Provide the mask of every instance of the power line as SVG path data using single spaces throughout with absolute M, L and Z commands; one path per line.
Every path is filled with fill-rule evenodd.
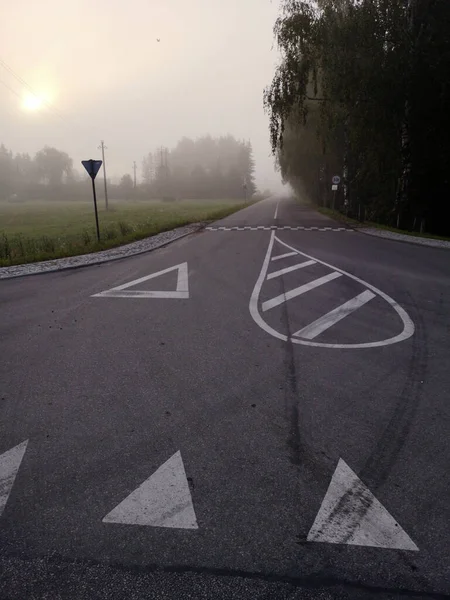
M 0 84 L 1 82 L 6 88 L 20 99 L 22 99 L 22 98 L 18 92 L 16 91 L 5 82 L 2 80 L 0 80 Z
M 4 60 L 0 58 L 0 65 L 7 71 L 18 81 L 25 87 L 37 98 L 41 99 L 48 109 L 56 114 L 60 119 L 64 120 L 63 115 L 49 102 L 40 96 L 29 84 L 8 65 Z

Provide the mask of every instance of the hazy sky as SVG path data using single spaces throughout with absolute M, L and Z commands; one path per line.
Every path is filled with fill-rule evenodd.
M 0 38 L 0 58 L 35 91 L 47 98 L 63 118 L 45 106 L 33 111 L 34 99 L 25 86 L 0 64 L 0 141 L 16 152 L 34 152 L 48 143 L 71 154 L 78 169 L 81 158 L 99 158 L 98 143 L 104 138 L 107 148 L 108 175 L 118 176 L 131 171 L 133 159 L 141 166 L 142 155 L 160 145 L 171 147 L 183 136 L 195 137 L 208 133 L 219 135 L 230 133 L 239 138 L 252 139 L 257 167 L 257 181 L 260 186 L 275 185 L 280 177 L 274 172 L 268 137 L 268 119 L 263 110 L 262 91 L 271 81 L 279 57 L 273 43 L 272 28 L 278 13 L 279 0 L 40 0 L 3 0 L 1 9 Z

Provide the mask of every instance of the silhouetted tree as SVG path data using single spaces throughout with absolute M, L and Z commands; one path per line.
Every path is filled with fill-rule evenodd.
M 337 199 L 342 209 L 354 216 L 364 213 L 373 220 L 410 227 L 425 218 L 429 230 L 450 233 L 450 220 L 446 217 L 450 156 L 450 17 L 450 3 L 446 0 L 317 0 L 317 4 L 295 0 L 282 0 L 282 13 L 273 29 L 283 57 L 264 99 L 270 118 L 271 143 L 284 180 L 316 202 L 330 206 L 332 174 L 341 175 L 342 183 Z
M 64 175 L 69 176 L 71 171 L 73 162 L 67 153 L 60 151 L 55 148 L 46 146 L 36 154 L 35 161 L 39 178 L 44 182 L 51 186 L 61 185 Z
M 163 153 L 163 161 L 158 169 L 153 188 L 153 194 L 161 194 L 163 190 L 170 190 L 171 195 L 194 198 L 242 198 L 244 194 L 242 186 L 246 183 L 249 196 L 255 192 L 254 177 L 254 163 L 252 149 L 250 142 L 240 142 L 230 135 L 219 138 L 214 138 L 208 135 L 194 140 L 184 137 L 178 143 L 167 155 L 167 166 L 165 160 L 165 153 Z
M 133 180 L 130 174 L 124 174 L 121 179 L 119 185 L 120 189 L 125 192 L 130 192 L 133 188 Z
M 150 152 L 143 158 L 142 163 L 142 176 L 143 182 L 147 185 L 151 184 L 155 178 L 155 166 L 154 157 L 152 153 Z

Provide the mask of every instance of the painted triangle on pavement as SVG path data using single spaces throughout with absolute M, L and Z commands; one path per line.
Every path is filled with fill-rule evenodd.
M 313 525 L 307 536 L 307 541 L 332 543 L 418 551 L 417 546 L 390 514 L 342 459 L 340 459 Z
M 198 529 L 197 522 L 190 491 L 180 451 L 178 451 L 144 482 L 109 513 L 103 518 L 103 522 L 172 528 L 191 529 Z
M 275 236 L 271 254 L 270 261 L 273 262 L 279 261 L 285 259 L 290 259 L 291 257 L 304 258 L 300 254 L 290 247 L 288 252 L 286 246 Z
M 0 455 L 0 517 L 4 510 L 14 483 L 15 479 L 28 444 L 28 440 L 27 440 Z
M 175 266 L 159 271 L 127 283 L 93 295 L 93 297 L 137 298 L 164 298 L 189 299 L 188 274 L 188 264 L 185 262 Z M 136 290 L 127 289 L 144 282 L 166 274 L 176 270 L 178 271 L 177 278 L 177 285 L 175 291 L 158 291 Z

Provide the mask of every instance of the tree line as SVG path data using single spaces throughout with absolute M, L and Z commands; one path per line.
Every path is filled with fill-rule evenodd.
M 274 31 L 282 56 L 271 85 L 265 90 L 264 101 L 270 117 L 271 144 L 284 180 L 299 194 L 322 206 L 335 207 L 351 216 L 412 230 L 422 230 L 443 235 L 450 235 L 448 196 L 450 172 L 450 3 L 446 0 L 319 0 L 315 1 L 283 0 Z M 337 192 L 332 190 L 332 175 L 342 177 Z
M 184 136 L 172 150 L 162 147 L 146 155 L 142 162 L 142 174 L 144 191 L 155 196 L 167 196 L 193 198 L 242 198 L 246 193 L 249 198 L 255 193 L 254 173 L 255 167 L 251 143 L 237 140 L 231 135 L 215 138 L 208 135 L 194 140 Z
M 73 162 L 68 154 L 51 147 L 46 147 L 39 151 L 32 157 L 27 153 L 15 154 L 0 143 L 0 200 L 6 200 L 12 197 L 27 197 L 34 194 L 44 188 L 55 189 L 64 183 L 71 184 L 78 178 L 73 168 Z
M 142 161 L 141 176 L 134 179 L 130 173 L 124 174 L 118 185 L 109 184 L 109 195 L 113 199 L 159 198 L 163 197 L 203 199 L 228 198 L 250 198 L 255 192 L 254 174 L 255 166 L 250 142 L 240 141 L 230 135 L 218 138 L 207 136 L 194 140 L 183 137 L 172 150 L 160 148 L 146 155 Z M 23 200 L 39 198 L 60 199 L 76 199 L 88 195 L 87 174 L 82 175 L 74 168 L 72 159 L 66 152 L 46 146 L 32 157 L 28 154 L 14 154 L 1 143 L 0 148 L 0 200 Z

